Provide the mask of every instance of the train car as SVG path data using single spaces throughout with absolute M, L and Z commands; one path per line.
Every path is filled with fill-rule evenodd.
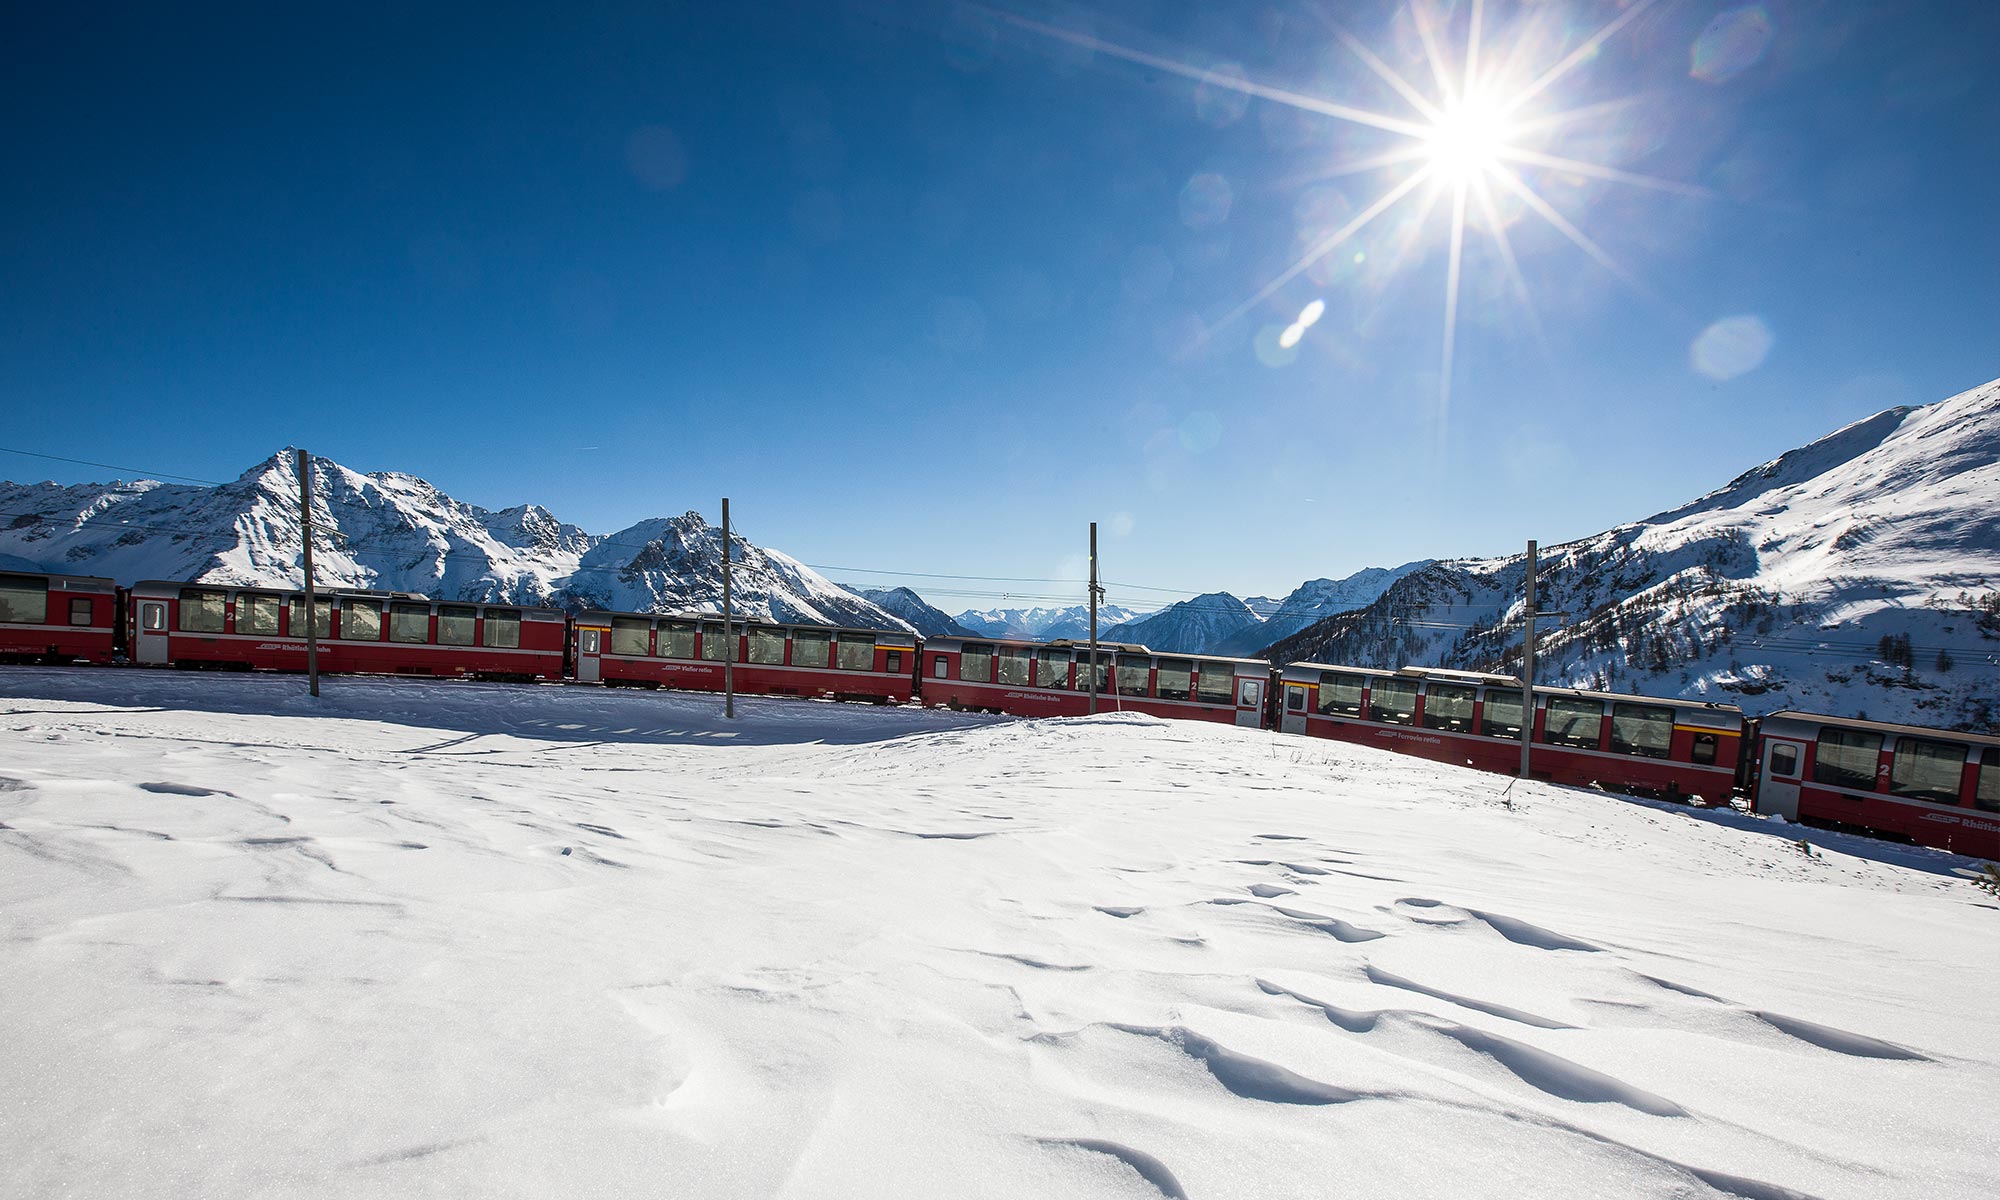
M 1294 662 L 1281 671 L 1281 730 L 1333 738 L 1503 773 L 1518 773 L 1522 730 L 1521 684 L 1514 677 L 1414 667 L 1391 671 Z M 1637 794 L 1723 801 L 1732 795 L 1746 734 L 1745 716 L 1734 706 L 1557 688 L 1536 688 L 1532 723 L 1532 776 L 1563 784 L 1603 787 Z
M 563 679 L 566 617 L 559 609 L 527 606 L 440 602 L 416 594 L 338 590 L 315 594 L 319 670 L 329 673 L 361 673 L 530 680 Z M 133 661 L 144 664 L 298 671 L 306 670 L 305 603 L 303 593 L 232 585 L 150 581 L 133 586 L 128 599 L 128 636 Z
M 1089 711 L 1090 643 L 1061 640 L 1047 643 L 1002 639 L 930 638 L 924 641 L 923 697 L 926 704 L 1038 717 L 1083 715 Z M 1206 720 L 1262 729 L 1271 667 L 1262 660 L 1156 653 L 1142 645 L 1098 642 L 1098 712 L 1135 711 L 1168 718 Z
M 720 615 L 683 614 L 658 615 L 591 610 L 577 617 L 572 635 L 576 679 L 581 682 L 722 692 L 725 661 L 733 661 L 733 687 L 740 693 L 905 703 L 912 698 L 919 642 L 913 634 L 807 624 L 735 621 L 726 633 Z
M 0 659 L 57 663 L 75 662 L 110 663 L 116 649 L 116 609 L 119 592 L 114 581 L 106 578 L 10 572 L 0 574 Z
M 2000 738 L 1785 710 L 1763 717 L 1758 724 L 1758 751 L 1751 794 L 1757 811 L 1790 819 L 1857 828 L 1971 856 L 2000 859 Z

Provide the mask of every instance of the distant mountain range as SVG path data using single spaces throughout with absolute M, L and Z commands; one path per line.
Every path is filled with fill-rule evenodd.
M 917 593 L 906 587 L 890 589 L 872 589 L 849 587 L 851 591 L 906 622 L 924 637 L 980 636 L 922 599 Z
M 1340 580 L 1322 579 L 1307 581 L 1281 600 L 1264 597 L 1240 599 L 1227 592 L 1216 592 L 1176 603 L 1151 614 L 1121 624 L 1101 635 L 1110 640 L 1142 643 L 1154 649 L 1185 653 L 1207 653 L 1254 657 L 1259 649 L 1299 631 L 1328 616 L 1368 605 L 1399 579 L 1429 564 L 1429 559 L 1390 569 L 1368 568 Z
M 970 610 L 956 614 L 956 622 L 977 636 L 1019 638 L 1041 640 L 1080 639 L 1089 637 L 1089 610 L 1087 604 L 1064 607 L 1035 607 L 1023 609 Z M 1139 615 L 1135 610 L 1109 604 L 1098 607 L 1098 628 L 1100 640 L 1111 640 L 1106 632 L 1114 625 L 1130 621 Z
M 457 501 L 415 476 L 393 472 L 361 473 L 319 456 L 313 459 L 314 570 L 319 585 L 417 592 L 442 598 L 634 611 L 721 611 L 721 533 L 696 513 L 649 519 L 609 535 L 590 534 L 531 504 L 495 512 Z M 149 578 L 299 586 L 302 582 L 299 491 L 294 452 L 282 451 L 219 487 L 148 482 L 73 485 L 0 483 L 0 563 L 31 569 L 109 576 L 127 584 Z M 787 555 L 731 537 L 733 603 L 749 616 L 892 630 L 911 630 L 911 623 L 830 581 Z

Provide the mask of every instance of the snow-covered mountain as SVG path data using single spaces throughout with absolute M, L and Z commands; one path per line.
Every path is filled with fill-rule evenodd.
M 848 590 L 909 623 L 922 636 L 977 636 L 973 631 L 966 628 L 942 611 L 931 605 L 910 588 L 872 589 L 848 586 Z
M 1542 552 L 1537 577 L 1540 608 L 1569 615 L 1541 626 L 1537 676 L 1546 681 L 1737 702 L 1756 712 L 1792 707 L 1932 725 L 1991 728 L 2000 723 L 2000 380 L 1934 405 L 1890 409 L 1780 456 L 1685 506 Z M 1275 660 L 1519 670 L 1525 556 L 1435 562 L 1399 580 L 1366 609 L 1329 618 L 1267 648 Z
M 1024 609 L 969 610 L 956 615 L 956 622 L 980 636 L 1020 638 L 1047 640 L 1087 638 L 1089 633 L 1089 610 L 1087 604 L 1062 608 L 1036 607 Z M 1098 608 L 1099 637 L 1103 638 L 1105 629 L 1140 616 L 1135 610 L 1108 604 Z
M 1333 614 L 1367 606 L 1397 580 L 1429 564 L 1427 559 L 1392 568 L 1368 568 L 1342 579 L 1309 580 L 1282 599 L 1256 597 L 1244 601 L 1227 592 L 1210 593 L 1177 603 L 1113 628 L 1105 639 L 1142 643 L 1156 650 L 1254 656 L 1259 649 Z
M 409 591 L 445 598 L 643 611 L 720 610 L 722 551 L 720 533 L 697 513 L 650 519 L 610 535 L 593 535 L 531 504 L 494 512 L 455 500 L 415 476 L 387 471 L 364 474 L 315 456 L 313 474 L 314 568 L 319 585 Z M 0 557 L 17 560 L 17 567 L 109 576 L 127 584 L 146 578 L 293 585 L 302 583 L 299 493 L 294 453 L 287 449 L 221 486 L 181 485 L 149 481 L 73 485 L 0 483 Z M 786 555 L 732 537 L 734 604 L 750 616 L 908 630 L 910 623 L 845 590 Z
M 1144 644 L 1154 650 L 1183 653 L 1202 653 L 1246 630 L 1261 630 L 1264 620 L 1242 600 L 1226 592 L 1215 592 L 1172 604 L 1156 612 L 1099 632 L 1104 640 Z

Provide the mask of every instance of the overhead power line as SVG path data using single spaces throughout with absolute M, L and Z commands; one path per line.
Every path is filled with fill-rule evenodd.
M 106 463 L 7 447 L 0 447 L 0 453 L 4 453 L 66 463 L 91 466 L 114 471 L 128 472 L 140 478 L 161 479 L 173 479 L 213 486 L 224 486 L 220 481 L 166 472 L 152 471 L 140 468 Z

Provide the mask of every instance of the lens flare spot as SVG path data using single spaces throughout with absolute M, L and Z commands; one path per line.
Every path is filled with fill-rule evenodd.
M 1221 439 L 1222 425 L 1218 417 L 1212 412 L 1201 410 L 1190 413 L 1180 424 L 1177 437 L 1183 449 L 1191 454 L 1200 454 L 1214 448 Z
M 1314 299 L 1303 308 L 1295 322 L 1302 330 L 1310 327 L 1317 323 L 1323 315 L 1325 310 L 1325 302 L 1321 299 Z
M 1240 119 L 1248 109 L 1250 98 L 1247 89 L 1248 79 L 1241 67 L 1233 63 L 1222 63 L 1205 72 L 1197 84 L 1194 95 L 1195 111 L 1198 121 L 1215 128 L 1227 127 Z
M 1761 61 L 1775 37 L 1775 21 L 1763 5 L 1750 5 L 1722 12 L 1712 19 L 1692 44 L 1690 76 L 1714 84 L 1726 82 Z
M 1282 326 L 1271 324 L 1263 327 L 1255 337 L 1253 346 L 1256 356 L 1263 365 L 1275 369 L 1289 366 L 1296 359 L 1298 338 L 1304 333 L 1297 325 Z
M 1215 173 L 1203 173 L 1192 176 L 1180 192 L 1179 207 L 1182 223 L 1190 229 L 1207 229 L 1221 224 L 1228 218 L 1233 202 L 1233 192 L 1225 178 Z
M 1762 318 L 1752 315 L 1740 315 L 1716 321 L 1699 334 L 1690 347 L 1690 365 L 1699 374 L 1717 381 L 1726 381 L 1753 371 L 1763 363 L 1776 339 Z

